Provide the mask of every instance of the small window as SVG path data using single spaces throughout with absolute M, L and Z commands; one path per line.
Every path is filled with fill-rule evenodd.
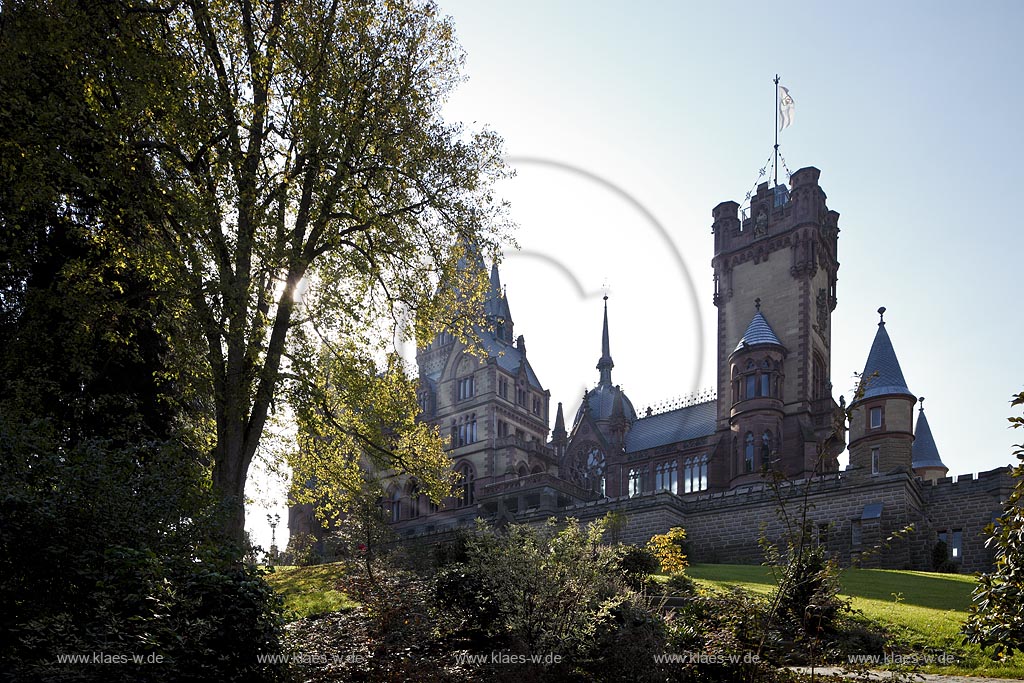
M 642 483 L 640 470 L 636 469 L 631 469 L 628 473 L 628 495 L 631 497 L 638 495 L 642 492 Z
M 747 432 L 745 439 L 744 471 L 748 473 L 754 471 L 754 438 L 752 433 Z
M 882 421 L 883 411 L 882 407 L 874 407 L 870 409 L 870 428 L 874 429 L 882 427 Z
M 754 398 L 755 396 L 757 386 L 756 379 L 756 375 L 752 374 L 746 377 L 746 391 L 745 398 L 748 399 Z
M 769 386 L 770 378 L 769 374 L 763 372 L 760 376 L 760 396 L 765 397 L 770 396 L 770 390 Z
M 851 544 L 855 547 L 860 546 L 862 542 L 862 535 L 861 520 L 852 520 L 851 525 Z
M 950 548 L 952 559 L 956 561 L 962 560 L 962 537 L 963 535 L 961 530 L 952 530 L 952 542 Z
M 474 378 L 472 376 L 458 380 L 457 387 L 457 400 L 462 401 L 470 398 L 475 395 L 475 385 Z
M 879 475 L 879 458 L 880 450 L 877 446 L 871 449 L 871 475 Z
M 508 399 L 508 382 L 507 378 L 503 377 L 499 377 L 498 384 L 498 394 L 501 398 Z

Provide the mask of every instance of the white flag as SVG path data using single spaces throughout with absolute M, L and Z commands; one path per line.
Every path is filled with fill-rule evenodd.
M 790 95 L 788 89 L 783 86 L 778 85 L 779 129 L 780 131 L 792 124 L 794 115 L 794 100 Z

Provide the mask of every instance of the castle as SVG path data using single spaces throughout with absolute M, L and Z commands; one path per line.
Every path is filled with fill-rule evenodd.
M 760 538 L 781 536 L 780 505 L 792 511 L 806 506 L 811 536 L 843 564 L 930 570 L 937 564 L 935 549 L 944 541 L 948 560 L 964 571 L 986 569 L 993 560 L 982 530 L 996 519 L 1012 486 L 1008 468 L 949 479 L 922 408 L 905 380 L 881 310 L 877 333 L 866 360 L 860 388 L 849 408 L 833 400 L 831 379 L 831 315 L 837 304 L 839 213 L 829 210 L 816 167 L 793 172 L 789 186 L 761 184 L 742 215 L 736 202 L 724 201 L 713 209 L 715 305 L 717 309 L 717 396 L 699 397 L 677 408 L 638 415 L 626 393 L 614 383 L 607 296 L 596 385 L 586 393 L 570 425 L 559 402 L 550 432 L 550 395 L 530 365 L 523 336 L 517 336 L 496 265 L 491 269 L 486 328 L 480 334 L 487 357 L 470 355 L 463 344 L 443 332 L 417 354 L 421 416 L 449 436 L 452 465 L 459 477 L 457 493 L 438 507 L 421 495 L 414 481 L 393 482 L 384 503 L 401 537 L 440 540 L 481 517 L 496 523 L 538 523 L 552 516 L 591 520 L 617 510 L 627 518 L 622 540 L 639 543 L 676 525 L 687 529 L 693 562 L 761 562 Z M 849 448 L 849 466 L 840 472 L 837 456 Z M 293 532 L 301 531 L 303 515 L 295 509 Z

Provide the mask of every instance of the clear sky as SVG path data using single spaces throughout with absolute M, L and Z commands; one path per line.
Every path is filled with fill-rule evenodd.
M 509 250 L 501 269 L 518 335 L 525 334 L 530 361 L 555 403 L 562 401 L 570 421 L 584 388 L 597 383 L 603 287 L 608 291 L 614 377 L 638 408 L 715 385 L 711 209 L 722 200 L 743 201 L 773 149 L 776 72 L 795 100 L 795 122 L 779 136 L 789 170 L 817 166 L 830 208 L 840 213 L 838 304 L 832 320 L 834 393 L 850 395 L 876 330 L 878 306 L 887 306 L 887 327 L 911 391 L 923 396 L 939 452 L 954 475 L 1006 465 L 1023 434 L 1007 429 L 1010 396 L 1024 388 L 1024 357 L 1017 351 L 1024 325 L 1017 307 L 1023 248 L 1018 189 L 1024 142 L 1021 128 L 1024 3 L 901 2 L 811 3 L 664 2 L 636 3 L 440 0 L 441 10 L 452 16 L 466 55 L 466 81 L 449 102 L 445 114 L 472 127 L 489 126 L 501 134 L 518 176 L 501 186 L 517 221 L 520 252 Z M 253 505 L 249 519 L 258 539 L 269 545 L 263 509 Z M 276 499 L 284 505 L 271 486 L 259 499 Z

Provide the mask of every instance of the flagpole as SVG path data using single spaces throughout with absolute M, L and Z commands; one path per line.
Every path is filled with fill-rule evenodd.
M 774 79 L 775 89 L 775 133 L 774 156 L 774 186 L 777 186 L 778 182 L 778 151 L 779 147 L 778 140 L 779 124 L 778 120 L 779 114 L 779 104 L 778 87 L 780 80 L 778 74 L 776 74 Z

